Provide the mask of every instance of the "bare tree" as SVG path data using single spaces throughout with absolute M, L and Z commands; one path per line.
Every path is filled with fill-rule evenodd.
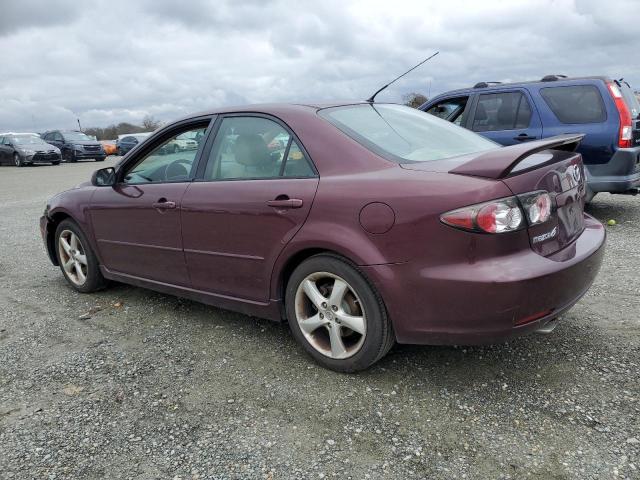
M 142 124 L 143 128 L 147 131 L 153 131 L 160 127 L 162 123 L 150 115 L 148 115 L 143 118 Z
M 418 93 L 413 92 L 408 94 L 403 95 L 402 100 L 404 104 L 408 106 L 413 108 L 417 108 L 426 102 L 428 99 L 424 94 Z

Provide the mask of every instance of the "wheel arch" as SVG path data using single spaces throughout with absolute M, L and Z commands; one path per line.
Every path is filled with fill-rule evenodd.
M 307 246 L 288 253 L 284 259 L 282 255 L 272 277 L 272 299 L 278 299 L 280 306 L 281 318 L 286 320 L 285 303 L 285 293 L 288 282 L 294 270 L 302 263 L 309 258 L 321 254 L 329 255 L 340 259 L 354 266 L 372 287 L 377 290 L 373 281 L 367 274 L 357 267 L 363 263 L 356 255 L 345 252 L 332 246 Z
M 71 215 L 63 211 L 58 211 L 48 216 L 49 222 L 47 222 L 46 235 L 46 245 L 49 256 L 53 264 L 57 266 L 59 265 L 58 256 L 55 247 L 55 233 L 59 224 L 66 219 L 73 219 Z

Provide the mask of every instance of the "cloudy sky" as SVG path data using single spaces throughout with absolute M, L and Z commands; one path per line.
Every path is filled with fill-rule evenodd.
M 537 79 L 548 73 L 575 75 L 601 74 L 629 80 L 633 87 L 640 88 L 640 68 L 638 60 L 640 0 L 532 0 L 528 1 L 466 0 L 321 0 L 305 1 L 263 0 L 93 0 L 4 0 L 0 20 L 0 103 L 0 130 L 42 130 L 50 128 L 73 128 L 78 116 L 84 127 L 103 126 L 121 121 L 138 122 L 148 113 L 164 121 L 192 112 L 223 105 L 266 102 L 335 99 L 363 99 L 398 74 L 438 49 L 441 54 L 381 95 L 378 100 L 398 102 L 406 92 L 436 93 L 486 80 L 513 81 Z

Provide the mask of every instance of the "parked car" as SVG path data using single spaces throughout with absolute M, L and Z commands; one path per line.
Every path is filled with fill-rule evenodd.
M 152 134 L 150 133 L 136 133 L 138 134 L 120 135 L 116 142 L 117 155 L 124 155 Z
M 614 80 L 604 77 L 569 78 L 558 75 L 547 75 L 539 81 L 517 83 L 481 82 L 470 88 L 452 91 L 441 94 L 422 105 L 420 109 L 474 131 L 503 145 L 511 145 L 566 133 L 582 133 L 586 134 L 577 151 L 582 154 L 588 177 L 587 202 L 598 192 L 636 194 L 640 186 L 640 106 L 628 84 L 622 80 Z
M 61 152 L 63 160 L 69 162 L 77 162 L 78 160 L 93 159 L 96 161 L 103 161 L 106 156 L 105 152 L 102 146 L 98 141 L 91 138 L 82 132 L 78 131 L 64 130 L 55 130 L 46 132 L 42 138 L 47 142 L 59 148 Z
M 117 150 L 116 141 L 112 140 L 101 140 L 100 142 L 102 145 L 104 151 L 106 156 L 113 155 L 117 155 Z
M 61 160 L 60 150 L 56 147 L 47 143 L 35 134 L 29 133 L 9 133 L 0 133 L 0 164 L 12 164 L 19 167 L 27 165 L 40 164 L 47 163 L 53 165 L 58 165 Z
M 108 278 L 275 320 L 288 319 L 293 334 L 313 358 L 326 367 L 341 371 L 363 370 L 384 356 L 394 342 L 425 344 L 473 344 L 499 341 L 531 331 L 552 331 L 559 317 L 586 293 L 602 263 L 605 227 L 583 211 L 586 187 L 581 155 L 574 152 L 582 136 L 566 135 L 504 148 L 474 133 L 406 106 L 363 103 L 316 106 L 278 105 L 220 109 L 179 120 L 157 131 L 117 166 L 95 171 L 91 182 L 51 198 L 39 223 L 50 258 L 73 288 L 84 293 L 103 288 Z M 182 152 L 178 157 L 158 154 L 163 147 L 188 131 L 209 136 L 199 149 Z M 270 152 L 269 141 L 287 136 L 286 147 Z

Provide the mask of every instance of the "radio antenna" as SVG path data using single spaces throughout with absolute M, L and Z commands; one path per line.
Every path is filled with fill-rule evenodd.
M 384 90 L 392 84 L 412 71 L 425 63 L 440 53 L 437 50 L 436 52 L 410 69 L 399 76 L 378 90 L 368 99 L 366 101 L 370 103 L 374 103 L 375 98 L 378 94 Z

